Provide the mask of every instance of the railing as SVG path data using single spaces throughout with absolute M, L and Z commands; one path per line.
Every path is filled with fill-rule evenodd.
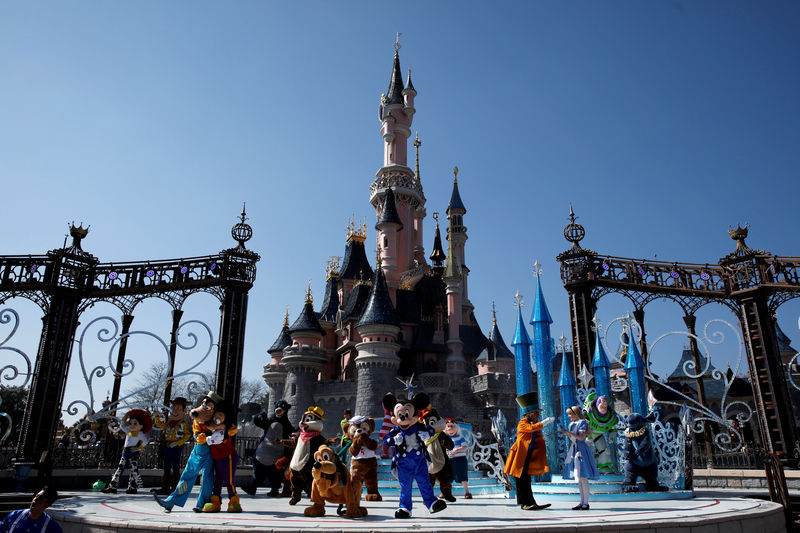
M 115 439 L 107 445 L 103 442 L 99 442 L 87 445 L 71 445 L 67 447 L 56 446 L 52 453 L 53 467 L 59 469 L 73 469 L 116 468 L 122 452 L 122 440 Z M 253 453 L 261 437 L 235 437 L 235 445 L 240 458 L 239 465 L 244 466 L 253 465 Z M 151 442 L 140 454 L 139 469 L 155 469 L 162 468 L 160 446 L 155 442 Z M 12 468 L 11 460 L 15 455 L 15 448 L 10 446 L 0 447 L 0 469 Z M 181 465 L 185 466 L 194 444 L 190 442 L 184 447 L 181 459 Z
M 745 443 L 740 450 L 733 452 L 724 452 L 715 447 L 710 460 L 707 456 L 707 451 L 704 444 L 700 443 L 693 443 L 692 458 L 693 468 L 698 469 L 712 468 L 725 469 L 748 469 L 759 470 L 763 469 L 768 453 L 765 449 L 752 443 Z

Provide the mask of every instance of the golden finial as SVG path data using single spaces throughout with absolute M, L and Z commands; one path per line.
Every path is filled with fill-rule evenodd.
M 329 260 L 327 260 L 326 271 L 326 281 L 339 276 L 340 263 L 343 257 L 340 256 L 331 256 Z
M 457 183 L 457 178 L 459 170 L 457 166 L 454 166 L 453 170 L 454 176 L 454 183 L 458 184 Z
M 306 293 L 305 302 L 307 304 L 313 304 L 313 299 L 312 295 L 311 286 L 312 281 L 309 278 L 308 283 L 308 285 Z
M 492 305 L 493 322 L 493 326 L 497 326 L 495 302 L 493 300 Z
M 285 327 L 289 327 L 289 306 L 287 303 L 286 307 L 286 311 L 285 312 L 283 326 Z
M 377 246 L 376 251 L 376 261 L 377 267 L 378 269 L 382 269 L 382 259 L 381 255 L 382 249 L 380 246 Z
M 366 239 L 366 231 L 367 227 L 366 220 L 366 215 L 364 218 L 364 223 L 359 228 L 354 221 L 355 215 L 353 214 L 347 226 L 347 242 L 354 241 L 363 243 Z
M 399 41 L 399 37 L 403 34 L 400 32 L 396 32 L 396 39 L 393 45 L 393 50 L 394 48 L 396 55 L 401 47 L 401 45 Z

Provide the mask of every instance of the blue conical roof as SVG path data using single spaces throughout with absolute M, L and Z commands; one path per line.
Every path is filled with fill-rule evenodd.
M 506 345 L 497 325 L 496 320 L 493 320 L 493 326 L 489 336 L 489 338 L 495 346 L 496 350 L 495 354 L 497 359 L 504 358 L 515 358 L 514 354 L 510 351 Z
M 381 229 L 388 225 L 395 225 L 398 232 L 403 228 L 403 226 L 396 208 L 395 196 L 393 191 L 390 187 L 386 192 L 382 206 L 380 217 L 376 224 L 375 229 Z
M 386 95 L 386 104 L 392 104 L 403 103 L 402 91 L 404 90 L 402 75 L 400 69 L 399 54 L 395 51 L 394 61 L 391 79 L 388 91 Z
M 295 321 L 289 329 L 289 333 L 293 333 L 303 331 L 315 331 L 325 335 L 326 333 L 320 324 L 316 314 L 313 309 L 313 303 L 307 300 L 300 315 Z
M 577 382 L 574 376 L 571 366 L 570 361 L 570 357 L 567 357 L 566 354 L 562 353 L 562 364 L 559 378 L 558 387 L 577 387 Z
M 411 72 L 409 68 L 406 84 L 406 89 L 409 90 L 416 92 L 416 91 L 413 85 L 411 77 Z
M 537 287 L 533 310 L 530 324 L 545 322 L 552 325 L 553 322 L 545 302 L 545 300 L 542 289 L 541 290 L 540 276 L 537 276 Z
M 330 322 L 335 322 L 339 306 L 339 294 L 337 288 L 338 277 L 331 275 L 328 280 L 326 286 L 326 290 L 322 306 L 318 318 L 323 321 Z
M 518 317 L 516 329 L 512 342 L 512 346 L 522 345 L 526 345 L 530 346 L 532 342 L 527 331 L 527 329 L 521 314 L 521 306 L 518 310 Z
M 278 337 L 271 347 L 266 351 L 269 353 L 276 351 L 281 351 L 288 346 L 290 346 L 292 343 L 291 337 L 289 333 L 289 329 L 288 325 L 284 325 Z
M 453 210 L 460 210 L 466 213 L 466 209 L 461 199 L 459 192 L 457 179 L 454 179 L 453 188 L 447 212 L 448 215 Z
M 373 270 L 367 259 L 365 250 L 364 241 L 360 239 L 350 238 L 347 243 L 341 268 L 340 277 L 342 279 L 354 280 L 369 279 L 373 277 Z
M 635 341 L 633 335 L 629 335 L 629 339 L 626 356 L 625 364 L 624 366 L 625 370 L 641 369 L 645 369 L 645 364 Z
M 356 327 L 373 324 L 378 324 L 397 325 L 395 313 L 388 290 L 383 270 L 380 266 L 376 270 L 366 308 Z
M 610 364 L 606 353 L 604 349 L 603 344 L 600 337 L 599 326 L 595 332 L 595 347 L 594 354 L 591 366 L 592 369 L 599 368 L 610 368 Z

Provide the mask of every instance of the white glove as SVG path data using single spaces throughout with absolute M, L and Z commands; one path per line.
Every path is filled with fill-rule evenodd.
M 545 426 L 546 426 L 554 422 L 554 417 L 549 417 L 542 420 L 542 425 Z
M 396 445 L 400 445 L 402 444 L 404 440 L 404 436 L 402 433 L 398 433 L 398 434 L 394 436 L 394 441 Z

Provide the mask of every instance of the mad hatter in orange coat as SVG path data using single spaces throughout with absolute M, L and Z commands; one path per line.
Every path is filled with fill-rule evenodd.
M 550 504 L 538 505 L 533 496 L 531 486 L 531 476 L 542 474 L 548 471 L 546 453 L 545 442 L 541 432 L 543 427 L 553 422 L 552 416 L 539 423 L 538 392 L 532 391 L 515 398 L 523 412 L 523 418 L 518 422 L 516 440 L 512 446 L 505 464 L 504 472 L 515 478 L 517 502 L 525 510 L 538 510 L 548 508 Z

